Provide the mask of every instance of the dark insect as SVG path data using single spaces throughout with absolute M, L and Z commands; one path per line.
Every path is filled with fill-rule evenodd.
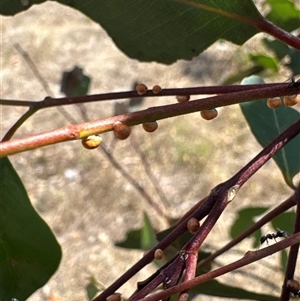
M 300 80 L 299 78 L 296 82 L 294 78 L 292 78 L 290 83 L 288 85 L 289 88 L 299 88 L 300 86 Z
M 277 233 L 273 233 L 265 235 L 260 238 L 260 242 L 262 245 L 265 241 L 266 242 L 268 246 L 268 240 L 270 239 L 274 239 L 277 243 L 276 238 L 281 237 L 286 237 L 288 236 L 286 231 L 281 230 L 277 228 Z

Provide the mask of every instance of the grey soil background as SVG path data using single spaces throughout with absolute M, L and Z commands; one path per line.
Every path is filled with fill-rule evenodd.
M 61 265 L 49 282 L 30 297 L 29 301 L 43 300 L 48 301 L 87 300 L 85 289 L 91 275 L 105 286 L 109 285 L 137 261 L 142 255 L 141 251 L 117 248 L 113 244 L 124 239 L 129 229 L 136 229 L 142 225 L 143 212 L 147 212 L 156 230 L 163 230 L 167 225 L 165 221 L 120 174 L 98 150 L 89 151 L 83 148 L 79 140 L 42 148 L 9 157 L 24 183 L 34 207 L 52 229 L 62 247 L 63 255 Z M 134 81 L 145 83 L 149 88 L 158 83 L 162 88 L 197 86 L 220 84 L 227 76 L 244 68 L 247 63 L 245 59 L 247 52 L 258 47 L 255 38 L 241 48 L 226 42 L 219 42 L 191 61 L 179 61 L 169 66 L 155 63 L 140 63 L 119 51 L 104 30 L 79 12 L 53 2 L 47 2 L 15 16 L 1 18 L 1 99 L 40 100 L 47 95 L 40 84 L 14 46 L 17 42 L 29 55 L 53 92 L 53 97 L 61 97 L 60 82 L 62 72 L 70 70 L 76 65 L 84 69 L 84 73 L 92 78 L 90 94 L 130 90 Z M 226 180 L 240 169 L 262 149 L 251 134 L 238 106 L 219 109 L 219 117 L 212 121 L 204 121 L 198 113 L 160 121 L 158 130 L 151 134 L 144 131 L 141 125 L 134 127 L 130 139 L 116 142 L 112 133 L 102 135 L 104 144 L 108 147 L 114 143 L 114 157 L 147 191 L 156 202 L 160 201 L 146 174 L 140 158 L 133 145 L 138 145 L 150 166 L 167 198 L 163 205 L 170 216 L 174 218 L 179 217 L 198 201 L 207 195 L 214 186 Z M 238 210 L 248 206 L 274 206 L 291 195 L 292 191 L 286 187 L 280 172 L 274 162 L 270 161 L 243 187 L 234 201 L 228 207 L 206 241 L 206 251 L 213 251 L 222 246 L 229 240 L 230 226 Z M 221 282 L 268 294 L 279 294 L 282 281 L 278 256 L 272 256 L 241 270 L 218 278 Z M 28 120 L 14 137 L 19 137 L 68 125 L 67 121 L 55 107 L 39 112 Z M 19 107 L 1 107 L 1 138 L 26 109 Z M 92 120 L 113 116 L 114 102 L 101 102 L 86 105 L 88 116 Z M 217 263 L 223 265 L 241 257 L 247 250 L 253 250 L 252 239 L 247 239 L 231 251 L 218 258 Z M 127 298 L 134 289 L 136 282 L 144 280 L 155 270 L 155 265 L 150 265 L 118 291 Z M 175 98 L 157 98 L 146 99 L 141 108 L 177 102 Z M 65 108 L 78 122 L 82 122 L 78 108 L 73 105 Z M 264 234 L 272 230 L 267 225 L 263 229 Z M 199 296 L 197 300 L 208 300 L 208 296 Z M 209 296 L 209 300 L 220 300 Z

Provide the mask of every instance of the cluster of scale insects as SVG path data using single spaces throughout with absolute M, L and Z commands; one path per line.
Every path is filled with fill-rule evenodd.
M 267 106 L 270 108 L 275 109 L 281 106 L 282 104 L 282 98 L 285 105 L 285 106 L 290 107 L 296 105 L 300 100 L 300 95 L 288 95 L 281 98 L 281 97 L 268 98 L 267 101 Z M 300 79 L 296 80 L 293 78 L 292 78 L 288 85 L 288 88 L 299 88 L 300 86 Z
M 113 125 L 113 131 L 116 138 L 122 140 L 126 139 L 129 137 L 131 130 L 130 128 L 131 127 L 120 121 L 116 121 Z M 95 149 L 102 143 L 102 139 L 100 135 L 91 135 L 87 137 L 82 139 L 82 144 L 85 148 L 90 149 Z M 153 95 L 157 95 L 162 92 L 162 88 L 158 85 L 153 86 L 152 90 L 149 90 L 145 84 L 139 83 L 135 89 L 138 95 L 142 96 L 146 94 L 148 91 L 152 91 Z M 201 110 L 200 113 L 201 117 L 206 120 L 212 120 L 218 116 L 218 112 L 216 108 Z M 300 95 L 289 95 L 283 97 L 283 101 L 286 106 L 293 106 L 299 102 L 300 102 Z M 280 107 L 282 103 L 282 101 L 280 97 L 267 98 L 267 103 L 268 107 L 274 109 Z M 147 132 L 153 132 L 159 127 L 156 121 L 149 122 L 143 123 L 143 129 Z M 293 77 L 288 84 L 288 88 L 300 88 L 300 79 L 296 80 Z M 190 100 L 190 95 L 177 95 L 176 98 L 179 103 L 186 102 Z M 272 237 L 268 236 L 264 241 L 267 239 L 275 238 L 281 236 L 276 236 L 278 233 L 274 237 L 270 234 Z

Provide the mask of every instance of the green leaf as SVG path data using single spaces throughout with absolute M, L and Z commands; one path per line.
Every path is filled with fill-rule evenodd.
M 249 56 L 252 61 L 253 62 L 257 65 L 261 66 L 265 69 L 270 69 L 276 72 L 278 72 L 279 68 L 276 58 L 269 56 L 261 54 L 250 54 L 250 56 Z
M 89 300 L 93 300 L 91 299 L 94 298 L 99 291 L 99 290 L 96 285 L 92 282 L 90 282 L 86 287 L 86 292 Z
M 230 230 L 230 234 L 231 238 L 235 238 L 255 223 L 255 218 L 260 215 L 267 211 L 270 208 L 264 207 L 254 207 L 250 208 L 246 208 L 239 211 L 237 216 L 236 219 L 232 225 Z M 259 244 L 260 237 L 262 236 L 261 230 L 257 231 L 251 235 L 255 238 L 253 245 L 257 247 Z
M 129 231 L 127 234 L 127 238 L 122 242 L 114 244 L 119 247 L 131 249 L 137 249 L 148 250 L 155 246 L 157 244 L 156 235 L 154 230 L 146 213 L 144 213 L 144 220 L 143 225 L 141 229 Z
M 290 61 L 285 65 L 288 66 L 292 71 L 293 75 L 296 75 L 300 74 L 300 63 L 299 65 L 300 57 L 300 51 L 295 49 L 295 48 L 290 47 L 289 50 Z
M 246 77 L 250 76 L 254 74 L 258 74 L 263 71 L 267 69 L 277 72 L 278 72 L 279 68 L 278 63 L 276 58 L 269 56 L 268 56 L 261 54 L 250 54 L 249 57 L 252 62 L 252 66 L 247 69 L 241 70 L 239 72 L 228 77 L 223 81 L 223 85 L 229 85 L 234 83 L 239 82 Z
M 97 282 L 97 281 L 94 277 L 90 277 L 90 281 L 89 282 L 86 286 L 85 288 L 86 290 L 87 296 L 89 300 L 92 300 L 100 290 L 104 290 L 105 288 Z
M 262 40 L 266 47 L 268 47 L 276 56 L 278 60 L 280 60 L 284 58 L 288 53 L 289 52 L 289 48 L 288 45 L 278 40 L 271 40 L 266 38 L 262 39 Z
M 24 4 L 26 3 L 26 1 L 22 1 L 12 0 L 14 1 L 8 0 L 0 0 L 0 14 L 5 15 L 14 15 L 18 13 L 28 9 L 29 8 L 34 4 L 37 4 L 45 2 L 45 0 L 41 0 L 27 1 L 28 4 Z
M 292 47 L 291 47 L 280 41 L 276 40 L 263 39 L 263 43 L 271 50 L 273 51 L 276 56 L 278 60 L 282 60 L 283 58 L 287 56 L 288 63 L 284 64 L 289 67 L 291 69 L 292 73 L 294 76 L 298 74 L 300 74 L 300 63 L 299 65 L 300 57 L 300 51 Z M 300 14 L 299 12 L 299 16 L 300 18 Z
M 141 241 L 141 229 L 137 229 L 139 230 L 132 230 L 128 232 L 127 231 L 127 236 L 125 240 L 117 243 L 115 243 L 115 246 L 128 249 L 142 249 L 140 239 Z
M 189 60 L 198 55 L 219 39 L 224 39 L 240 45 L 260 31 L 251 25 L 249 21 L 261 21 L 261 16 L 252 0 L 236 1 L 212 0 L 128 0 L 124 1 L 116 0 L 91 0 L 87 1 L 77 0 L 61 0 L 60 3 L 68 5 L 80 11 L 101 25 L 112 38 L 118 47 L 130 57 L 143 61 L 155 61 L 170 64 L 179 59 Z M 6 4 L 0 6 L 0 13 L 6 15 L 16 13 L 29 7 L 20 5 L 20 0 L 1 0 Z M 31 0 L 30 5 L 41 2 L 37 0 Z
M 288 261 L 288 255 L 286 249 L 283 249 L 280 253 L 280 260 L 281 266 L 281 270 L 283 274 L 286 272 L 286 269 Z
M 252 300 L 277 301 L 278 297 L 253 292 L 242 289 L 235 286 L 230 286 L 219 282 L 215 280 L 211 280 L 200 285 L 190 290 L 189 296 L 190 294 L 191 299 L 199 295 L 206 295 L 227 298 L 236 299 L 240 300 L 245 299 Z M 255 288 L 252 289 L 255 291 Z
M 274 227 L 274 232 L 277 232 L 277 228 L 281 230 L 286 231 L 288 236 L 292 234 L 293 233 L 294 225 L 296 218 L 296 213 L 292 211 L 288 211 L 290 212 L 285 212 L 274 218 L 271 222 L 273 229 Z M 287 265 L 288 257 L 286 249 L 283 249 L 280 253 L 280 260 L 282 273 L 284 274 L 286 270 Z M 278 237 L 277 240 L 278 242 Z
M 154 230 L 148 217 L 146 213 L 144 213 L 144 224 L 141 233 L 141 248 L 144 250 L 148 250 L 152 248 L 157 244 L 156 235 Z
M 276 109 L 269 109 L 265 100 L 259 100 L 257 101 L 253 101 L 240 104 L 241 109 L 248 123 L 253 134 L 260 144 L 264 147 L 270 143 L 282 132 L 295 122 L 299 120 L 300 113 L 289 107 L 282 106 Z M 281 171 L 287 184 L 294 189 L 295 187 L 292 180 L 295 175 L 300 172 L 300 135 L 298 135 L 273 157 L 273 158 Z M 259 83 L 264 82 L 258 77 L 253 76 L 244 80 L 242 84 Z
M 296 213 L 292 211 L 288 211 L 290 212 L 285 212 L 276 217 L 272 220 L 272 227 L 277 230 L 278 227 L 281 230 L 283 230 L 290 234 L 293 233 L 295 221 L 296 219 Z
M 241 82 L 243 78 L 250 76 L 254 74 L 258 74 L 263 71 L 264 71 L 264 68 L 262 66 L 254 65 L 256 66 L 249 67 L 249 68 L 244 70 L 240 70 L 238 73 L 231 75 L 224 80 L 222 84 L 225 85 L 230 85 L 239 82 Z
M 20 301 L 24 300 L 46 283 L 56 270 L 61 260 L 61 249 L 49 227 L 35 211 L 30 202 L 25 189 L 18 175 L 11 164 L 8 158 L 0 158 L 0 171 L 1 175 L 0 188 L 0 210 L 1 214 L 0 223 L 0 288 L 0 300 L 10 300 L 15 297 Z
M 267 3 L 271 6 L 271 10 L 269 14 L 267 14 L 266 18 L 274 23 L 278 26 L 288 31 L 292 31 L 298 29 L 299 27 L 299 22 L 300 10 L 296 9 L 295 1 L 283 0 L 277 1 L 279 0 L 267 0 Z

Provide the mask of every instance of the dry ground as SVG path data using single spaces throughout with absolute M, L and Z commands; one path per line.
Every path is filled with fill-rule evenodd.
M 13 156 L 10 159 L 23 180 L 33 204 L 38 212 L 51 227 L 63 249 L 63 258 L 59 269 L 47 284 L 30 297 L 28 301 L 45 300 L 86 300 L 85 287 L 91 275 L 108 286 L 141 256 L 141 251 L 129 251 L 114 247 L 114 242 L 124 239 L 127 230 L 141 226 L 143 212 L 147 211 L 158 230 L 164 229 L 166 223 L 106 159 L 98 150 L 88 151 L 82 147 L 80 142 L 72 142 L 47 147 Z M 2 17 L 1 56 L 1 98 L 39 100 L 47 95 L 23 59 L 13 46 L 17 42 L 26 50 L 53 91 L 53 96 L 62 96 L 59 91 L 59 83 L 62 71 L 71 69 L 76 65 L 81 66 L 86 74 L 92 78 L 90 93 L 129 90 L 135 80 L 145 83 L 150 87 L 157 83 L 164 87 L 181 87 L 217 84 L 229 75 L 240 69 L 244 61 L 244 56 L 253 44 L 240 48 L 225 42 L 216 44 L 191 62 L 180 61 L 170 66 L 153 63 L 139 63 L 120 52 L 102 28 L 78 12 L 50 1 L 13 17 Z M 133 138 L 116 143 L 114 155 L 122 165 L 155 199 L 159 200 L 145 173 L 139 157 L 132 146 L 134 139 L 144 153 L 168 200 L 164 205 L 171 216 L 178 217 L 205 195 L 217 184 L 225 180 L 241 168 L 259 151 L 260 147 L 252 136 L 237 105 L 220 110 L 220 116 L 214 121 L 206 122 L 196 113 L 159 122 L 159 129 L 153 134 L 145 133 L 140 125 L 133 130 Z M 229 227 L 238 210 L 252 204 L 256 206 L 275 205 L 290 195 L 274 162 L 269 162 L 247 184 L 228 208 L 207 240 L 212 251 L 228 242 Z M 274 256 L 242 270 L 242 272 L 221 277 L 221 281 L 265 293 L 279 293 L 282 277 L 278 270 L 278 258 Z M 38 113 L 25 123 L 16 136 L 22 136 L 69 124 L 55 107 Z M 25 109 L 19 108 L 1 107 L 1 137 Z M 91 120 L 111 116 L 113 112 L 113 104 L 107 102 L 88 104 L 87 109 Z M 153 267 L 149 267 L 120 291 L 127 297 L 136 281 L 144 280 Z M 151 98 L 144 103 L 143 107 L 174 102 L 173 98 Z M 243 254 L 253 246 L 249 239 L 235 248 Z M 220 263 L 227 263 L 237 257 L 236 253 L 228 253 L 219 258 Z M 114 135 L 108 133 L 103 135 L 104 145 L 111 145 Z M 65 107 L 77 120 L 81 121 L 77 108 Z M 261 282 L 260 277 L 273 280 L 266 283 Z M 266 225 L 264 232 L 271 230 Z M 209 300 L 221 300 L 216 297 Z

